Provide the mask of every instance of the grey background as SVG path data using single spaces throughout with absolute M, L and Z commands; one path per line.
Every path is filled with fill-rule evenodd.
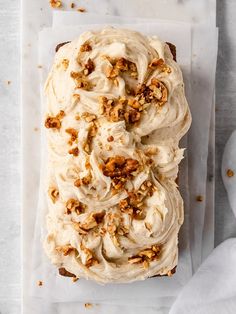
M 20 159 L 20 82 L 20 0 L 0 0 L 0 124 L 0 241 L 0 314 L 20 314 L 20 272 L 21 268 L 20 261 Z M 229 205 L 221 177 L 220 170 L 222 155 L 225 144 L 232 131 L 236 128 L 236 21 L 236 0 L 217 0 L 217 24 L 219 28 L 219 47 L 216 80 L 216 197 L 215 246 L 225 239 L 236 235 L 235 219 Z M 6 81 L 11 81 L 10 85 Z

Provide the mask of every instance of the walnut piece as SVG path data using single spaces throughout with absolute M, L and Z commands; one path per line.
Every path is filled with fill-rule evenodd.
M 68 128 L 64 131 L 71 136 L 70 140 L 69 140 L 68 144 L 72 145 L 73 142 L 76 141 L 77 137 L 78 139 L 78 131 L 76 129 L 72 128 Z
M 102 95 L 99 99 L 100 109 L 100 113 L 105 115 L 108 121 L 116 122 L 120 121 L 125 120 L 127 124 L 131 124 L 135 123 L 139 121 L 141 117 L 140 110 L 140 106 L 136 105 L 134 105 L 134 100 L 133 102 L 123 97 L 124 98 L 114 99 L 109 99 Z M 133 107 L 136 106 L 136 108 Z M 132 106 L 129 105 L 131 104 Z
M 82 44 L 80 48 L 80 52 L 87 52 L 92 50 L 92 48 L 89 42 L 87 40 L 86 42 Z
M 152 78 L 151 83 L 152 84 L 148 85 L 143 84 L 139 86 L 138 87 L 136 93 L 136 97 L 140 103 L 154 103 L 158 105 L 158 106 L 162 106 L 167 102 L 168 98 L 168 91 L 164 83 L 159 80 L 155 78 Z
M 233 177 L 234 175 L 234 171 L 232 169 L 228 169 L 226 173 L 228 177 Z
M 113 157 L 109 157 L 103 166 L 103 173 L 104 175 L 112 178 L 119 177 L 127 177 L 137 170 L 139 166 L 139 162 L 137 160 L 129 158 L 125 158 L 124 156 L 117 156 Z
M 72 156 L 77 157 L 79 155 L 79 151 L 78 147 L 77 147 L 70 149 L 68 152 L 68 153 L 74 155 Z
M 50 0 L 50 4 L 52 8 L 60 8 L 62 6 L 62 2 L 57 0 Z
M 125 72 L 130 76 L 135 79 L 137 79 L 138 75 L 136 64 L 122 57 L 122 58 L 117 59 L 113 59 L 109 57 L 106 58 L 110 63 L 109 67 L 106 68 L 105 73 L 108 79 L 115 79 L 116 77 L 120 75 L 120 73 Z
M 54 187 L 50 187 L 48 191 L 48 193 L 53 203 L 55 203 L 59 198 L 59 193 L 58 189 Z
M 50 128 L 59 130 L 61 127 L 61 120 L 65 115 L 64 111 L 61 110 L 56 116 L 50 116 L 46 118 L 45 122 L 45 126 L 46 128 Z
M 70 199 L 66 202 L 66 214 L 72 214 L 70 213 L 75 212 L 76 214 L 80 214 L 84 212 L 86 207 L 84 204 L 83 204 L 78 200 L 72 198 Z
M 56 247 L 56 251 L 63 254 L 65 256 L 69 255 L 70 253 L 75 252 L 76 249 L 70 245 L 63 245 L 65 246 L 60 246 Z
M 158 260 L 160 256 L 161 252 L 161 246 L 159 245 L 153 245 L 152 247 L 148 248 L 145 249 L 141 251 L 136 255 L 129 258 L 128 257 L 128 262 L 132 264 L 140 264 L 142 265 L 144 269 L 148 268 L 151 261 Z
M 79 187 L 83 185 L 87 185 L 91 182 L 92 178 L 91 174 L 89 172 L 89 174 L 81 179 L 80 178 L 75 181 L 74 184 L 76 187 Z
M 72 71 L 70 74 L 71 78 L 73 78 L 76 84 L 76 87 L 80 89 L 89 90 L 91 89 L 91 85 L 89 81 L 88 82 L 86 75 L 85 77 L 84 73 L 80 72 L 76 72 Z
M 95 65 L 93 61 L 89 58 L 86 64 L 85 65 L 84 73 L 86 76 L 92 73 L 95 69 Z

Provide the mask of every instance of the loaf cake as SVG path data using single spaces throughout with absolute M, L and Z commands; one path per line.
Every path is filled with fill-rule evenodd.
M 126 283 L 155 276 L 172 275 L 178 263 L 178 234 L 183 221 L 183 202 L 177 186 L 178 166 L 183 156 L 184 149 L 179 148 L 179 142 L 191 125 L 191 116 L 185 96 L 183 78 L 180 68 L 175 60 L 175 47 L 162 41 L 156 37 L 148 37 L 132 30 L 107 27 L 99 31 L 86 32 L 74 40 L 58 47 L 53 64 L 45 85 L 46 104 L 45 108 L 44 125 L 46 129 L 48 148 L 47 169 L 45 191 L 47 199 L 47 235 L 44 242 L 45 251 L 52 263 L 56 265 L 61 275 L 90 279 L 100 283 Z

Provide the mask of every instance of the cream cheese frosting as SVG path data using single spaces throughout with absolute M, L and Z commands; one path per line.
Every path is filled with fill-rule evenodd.
M 47 218 L 47 229 L 48 233 L 44 242 L 44 248 L 52 263 L 77 277 L 82 277 L 102 283 L 119 282 L 130 282 L 158 275 L 170 275 L 177 264 L 178 256 L 178 233 L 183 221 L 183 202 L 176 183 L 178 172 L 178 166 L 183 157 L 184 150 L 179 148 L 179 141 L 187 131 L 191 123 L 191 116 L 185 96 L 182 74 L 179 66 L 175 61 L 168 45 L 156 37 L 148 37 L 131 30 L 107 27 L 100 31 L 83 33 L 80 37 L 61 47 L 56 54 L 53 65 L 45 85 L 46 102 L 45 125 L 47 129 L 48 155 L 48 168 L 45 192 L 47 196 L 48 213 Z

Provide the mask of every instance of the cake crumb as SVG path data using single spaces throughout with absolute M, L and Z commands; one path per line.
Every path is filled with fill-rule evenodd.
M 84 305 L 86 309 L 90 309 L 94 306 L 90 303 L 85 303 Z
M 40 280 L 37 282 L 38 286 L 43 286 L 43 282 Z
M 198 195 L 196 198 L 196 201 L 201 202 L 203 201 L 203 196 L 202 195 Z
M 86 9 L 82 7 L 81 7 L 77 9 L 77 11 L 82 13 L 86 12 Z
M 50 4 L 52 8 L 58 8 L 62 7 L 62 2 L 57 0 L 50 0 Z
M 228 169 L 227 172 L 226 172 L 228 177 L 233 177 L 234 175 L 234 171 L 232 169 Z

